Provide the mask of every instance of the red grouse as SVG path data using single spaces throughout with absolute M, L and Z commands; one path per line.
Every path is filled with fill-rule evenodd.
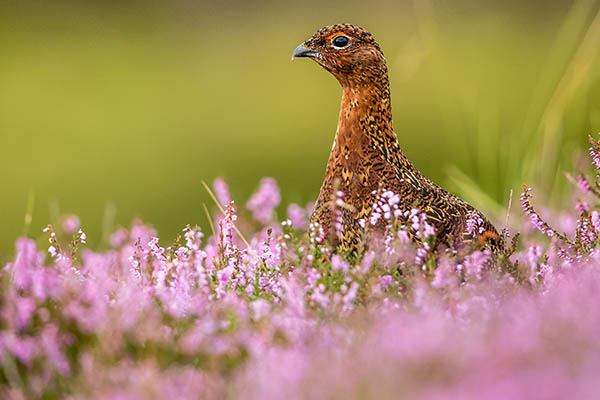
M 368 220 L 376 198 L 376 192 L 381 189 L 392 191 L 400 196 L 400 209 L 407 212 L 416 207 L 426 214 L 428 222 L 436 229 L 437 245 L 459 246 L 472 241 L 473 236 L 467 233 L 467 219 L 473 216 L 479 220 L 489 239 L 486 245 L 497 251 L 499 238 L 494 227 L 485 217 L 466 202 L 441 188 L 424 176 L 407 158 L 400 148 L 397 137 L 393 130 L 389 81 L 385 57 L 371 33 L 362 28 L 347 24 L 337 24 L 322 28 L 294 50 L 292 58 L 305 57 L 312 59 L 332 74 L 342 86 L 342 101 L 334 144 L 327 164 L 325 176 L 311 221 L 320 223 L 332 244 L 346 250 L 356 248 L 363 233 L 361 221 Z M 350 206 L 341 208 L 341 236 L 334 234 L 336 211 L 333 206 L 334 193 L 339 190 L 345 194 L 344 201 Z

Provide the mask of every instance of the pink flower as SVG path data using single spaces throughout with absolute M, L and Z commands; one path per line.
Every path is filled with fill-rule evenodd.
M 354 308 L 354 304 L 353 303 L 356 299 L 359 287 L 359 284 L 356 282 L 352 282 L 351 286 L 343 297 L 342 299 L 344 306 L 344 311 L 348 311 Z
M 342 273 L 346 273 L 349 269 L 349 264 L 342 259 L 342 257 L 336 254 L 332 258 L 331 262 L 332 270 L 337 271 L 341 271 Z
M 274 209 L 279 205 L 281 198 L 276 182 L 273 178 L 263 178 L 260 183 L 258 190 L 251 196 L 246 205 L 249 210 L 253 212 L 253 215 L 256 220 L 264 224 L 269 223 L 272 219 Z
M 465 226 L 468 233 L 474 236 L 480 235 L 485 231 L 483 226 L 484 220 L 477 211 L 472 210 L 467 213 L 467 218 Z
M 581 189 L 583 193 L 588 193 L 591 189 L 589 183 L 585 177 L 583 175 L 579 174 L 576 176 L 576 180 L 580 189 Z
M 269 302 L 266 301 L 262 299 L 259 299 L 250 304 L 252 308 L 253 313 L 253 317 L 256 321 L 257 320 L 262 318 L 268 314 L 271 308 Z
M 79 239 L 83 245 L 84 244 L 85 244 L 87 239 L 87 235 L 81 230 L 83 229 L 79 229 L 78 233 Z
M 596 234 L 600 234 L 600 213 L 597 211 L 592 211 L 591 216 L 591 222 L 593 227 Z
M 41 338 L 41 343 L 46 355 L 61 375 L 68 375 L 71 369 L 67 358 L 62 349 L 62 344 L 58 332 L 58 328 L 53 324 L 48 324 L 42 333 Z
M 48 247 L 48 252 L 51 256 L 52 257 L 56 257 L 57 253 L 56 247 L 52 245 Z
M 228 186 L 223 178 L 216 178 L 213 183 L 213 187 L 215 192 L 216 197 L 222 206 L 228 205 L 232 201 Z
M 13 355 L 21 362 L 27 366 L 29 366 L 38 351 L 34 338 L 28 337 L 19 337 L 12 332 L 0 332 L 0 347 L 4 348 Z
M 302 230 L 306 230 L 308 225 L 308 216 L 306 210 L 302 207 L 294 203 L 293 203 L 288 206 L 287 211 L 287 216 L 289 220 L 291 220 L 292 224 L 294 228 Z
M 67 215 L 63 220 L 62 226 L 64 233 L 69 234 L 73 234 L 80 226 L 80 222 L 79 218 L 75 215 Z
M 128 236 L 128 233 L 127 229 L 121 227 L 110 236 L 110 243 L 113 247 L 118 248 L 122 246 L 126 241 Z
M 34 312 L 36 308 L 36 304 L 31 298 L 27 297 L 19 297 L 13 301 L 15 301 L 16 314 L 15 312 L 14 319 L 15 327 L 19 330 L 24 328 L 29 325 Z
M 22 237 L 15 242 L 16 252 L 15 262 L 12 264 L 14 285 L 18 288 L 23 289 L 27 289 L 31 286 L 33 271 L 39 269 L 43 258 L 38 252 L 36 244 L 34 240 Z
M 465 272 L 465 276 L 480 279 L 482 278 L 482 273 L 488 260 L 490 256 L 487 250 L 485 251 L 480 251 L 476 250 L 465 258 L 464 264 Z
M 382 290 L 386 290 L 385 289 L 393 284 L 393 277 L 390 275 L 385 275 L 380 277 L 379 284 Z

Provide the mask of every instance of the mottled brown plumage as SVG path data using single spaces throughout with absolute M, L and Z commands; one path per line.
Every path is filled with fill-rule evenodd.
M 324 179 L 311 221 L 320 223 L 333 244 L 342 248 L 355 248 L 363 232 L 359 222 L 362 218 L 367 221 L 376 198 L 373 192 L 379 190 L 390 190 L 401 196 L 400 208 L 405 212 L 416 206 L 427 214 L 428 222 L 436 228 L 437 243 L 456 246 L 472 241 L 473 237 L 465 232 L 468 212 L 476 212 L 484 221 L 484 229 L 488 231 L 488 246 L 497 251 L 499 245 L 497 232 L 487 219 L 466 202 L 442 189 L 427 178 L 411 163 L 400 149 L 397 137 L 393 130 L 389 81 L 385 59 L 380 47 L 369 32 L 359 27 L 346 24 L 339 24 L 322 28 L 295 50 L 293 57 L 310 57 L 336 77 L 343 89 L 338 126 Z M 342 208 L 342 237 L 338 238 L 333 232 L 335 212 L 331 201 L 336 190 L 345 192 L 344 201 L 351 206 Z

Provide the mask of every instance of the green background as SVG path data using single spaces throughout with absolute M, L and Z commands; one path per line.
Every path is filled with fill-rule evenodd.
M 348 22 L 363 26 L 373 33 L 385 52 L 390 72 L 395 130 L 405 153 L 426 175 L 497 218 L 504 212 L 511 188 L 516 202 L 522 183 L 535 184 L 539 203 L 551 204 L 570 191 L 561 172 L 571 170 L 577 154 L 585 150 L 588 134 L 600 131 L 600 5 L 598 1 L 426 1 L 312 2 L 86 1 L 74 2 L 1 0 L 0 9 L 0 259 L 11 255 L 14 239 L 24 232 L 28 198 L 35 198 L 29 235 L 40 236 L 42 227 L 63 213 L 79 214 L 93 249 L 99 245 L 104 218 L 126 226 L 137 216 L 155 225 L 163 239 L 170 240 L 186 223 L 207 225 L 202 203 L 212 204 L 200 182 L 224 176 L 239 204 L 244 204 L 262 176 L 274 176 L 282 187 L 282 213 L 289 202 L 305 203 L 316 198 L 336 127 L 340 95 L 337 80 L 309 60 L 289 60 L 294 48 L 325 24 Z

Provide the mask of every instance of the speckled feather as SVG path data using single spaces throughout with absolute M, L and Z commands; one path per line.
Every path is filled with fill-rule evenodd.
M 383 53 L 371 33 L 359 27 L 346 24 L 338 24 L 322 28 L 301 46 L 312 51 L 309 56 L 335 76 L 341 84 L 343 91 L 338 125 L 333 147 L 328 160 L 325 176 L 311 221 L 322 225 L 329 240 L 344 249 L 356 247 L 363 233 L 359 220 L 368 220 L 376 197 L 373 192 L 381 189 L 390 190 L 400 195 L 400 207 L 404 212 L 416 206 L 426 213 L 429 223 L 435 227 L 437 235 L 437 245 L 459 246 L 472 240 L 472 236 L 466 233 L 467 214 L 475 209 L 461 199 L 451 194 L 428 179 L 411 163 L 401 150 L 392 126 L 391 99 L 387 68 Z M 333 221 L 335 217 L 332 201 L 335 189 L 344 192 L 344 200 L 350 207 L 341 208 L 343 222 L 341 239 L 335 235 Z M 489 232 L 487 246 L 496 252 L 500 246 L 497 233 L 492 224 L 480 213 L 476 211 L 484 221 L 484 229 Z M 332 41 L 341 34 L 350 38 L 347 48 L 334 48 Z

